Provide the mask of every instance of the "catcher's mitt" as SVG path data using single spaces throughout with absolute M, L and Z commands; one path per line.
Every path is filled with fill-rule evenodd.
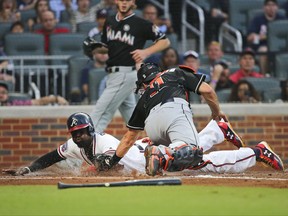
M 112 168 L 112 166 L 113 166 L 111 162 L 112 162 L 112 156 L 105 154 L 96 154 L 94 158 L 94 159 L 93 163 L 97 171 L 106 171 Z
M 99 49 L 98 51 L 102 53 L 108 53 L 107 45 L 101 42 L 98 42 L 94 39 L 90 37 L 87 37 L 83 42 L 83 47 L 82 45 L 84 53 L 87 56 L 92 60 L 93 60 L 93 55 L 92 53 L 94 49 Z

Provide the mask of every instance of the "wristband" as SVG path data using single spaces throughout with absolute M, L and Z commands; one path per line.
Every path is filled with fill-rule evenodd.
M 218 81 L 216 80 L 211 80 L 211 82 L 209 83 L 216 85 Z
M 123 157 L 119 157 L 115 154 L 117 153 L 115 152 L 111 159 L 111 164 L 112 166 L 118 163 L 122 158 Z

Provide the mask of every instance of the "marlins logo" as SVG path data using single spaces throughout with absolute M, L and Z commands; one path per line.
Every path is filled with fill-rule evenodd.
M 78 120 L 76 118 L 72 118 L 72 121 L 70 127 L 77 126 L 78 124 Z

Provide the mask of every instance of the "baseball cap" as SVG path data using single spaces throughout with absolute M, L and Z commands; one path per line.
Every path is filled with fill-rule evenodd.
M 183 54 L 183 58 L 185 59 L 189 57 L 194 57 L 192 58 L 198 59 L 199 58 L 199 54 L 195 51 L 193 50 L 189 50 L 187 51 Z
M 255 57 L 255 52 L 251 49 L 248 48 L 246 49 L 241 53 L 240 52 L 240 57 L 243 57 L 245 55 L 249 55 L 253 56 L 254 59 Z
M 9 88 L 9 87 L 7 83 L 5 82 L 0 81 L 0 86 L 4 87 L 8 92 Z
M 96 12 L 96 17 L 99 18 L 106 18 L 108 14 L 107 10 L 105 9 L 101 9 Z

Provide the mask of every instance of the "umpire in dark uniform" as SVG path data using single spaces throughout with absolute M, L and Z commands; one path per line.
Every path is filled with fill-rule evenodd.
M 101 41 L 107 45 L 109 58 L 107 62 L 107 67 L 108 79 L 106 84 L 106 88 L 96 103 L 96 105 L 91 115 L 96 131 L 103 131 L 109 123 L 118 109 L 127 123 L 136 105 L 135 95 L 133 92 L 135 82 L 137 78 L 136 67 L 146 58 L 154 53 L 161 51 L 168 47 L 170 45 L 170 41 L 166 38 L 165 34 L 161 33 L 158 28 L 150 22 L 136 16 L 133 11 L 136 7 L 135 0 L 116 0 L 117 10 L 117 14 L 107 18 L 104 26 Z M 150 40 L 155 41 L 153 45 L 143 50 L 146 40 Z

